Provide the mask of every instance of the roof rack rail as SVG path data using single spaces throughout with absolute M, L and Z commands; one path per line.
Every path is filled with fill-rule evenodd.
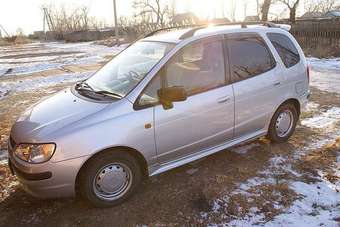
M 281 27 L 272 22 L 264 21 L 255 21 L 253 22 L 233 22 L 216 24 L 209 25 L 211 24 L 202 25 L 195 27 L 183 34 L 179 39 L 185 39 L 193 36 L 195 32 L 201 29 L 205 28 L 209 26 L 214 26 L 212 27 L 218 26 L 237 25 L 241 25 L 241 28 L 247 28 L 247 25 L 260 25 L 269 27 L 274 28 L 274 27 L 277 28 Z
M 272 28 L 282 28 L 286 30 L 288 29 L 289 30 L 291 28 L 283 28 L 282 25 L 279 25 L 272 22 L 266 21 L 254 21 L 250 22 L 233 22 L 216 24 L 212 24 L 194 25 L 187 25 L 179 26 L 169 27 L 158 29 L 147 34 L 142 37 L 145 38 L 155 35 L 157 33 L 164 31 L 168 31 L 178 29 L 189 28 L 193 28 L 191 29 L 180 36 L 181 40 L 192 37 L 195 33 L 197 31 L 201 29 L 203 29 L 209 26 L 214 26 L 212 27 L 218 26 L 237 25 L 241 25 L 241 28 L 247 28 L 248 25 L 259 25 L 266 26 Z
M 167 27 L 158 29 L 146 34 L 146 35 L 143 36 L 143 38 L 145 38 L 155 35 L 157 33 L 164 31 L 168 31 L 172 30 L 181 29 L 193 27 L 193 28 L 199 26 L 203 26 L 201 25 L 181 25 L 183 26 L 179 26 Z
M 248 25 L 260 25 L 270 27 L 279 27 L 279 26 L 272 22 L 266 21 L 253 21 L 249 22 L 234 22 L 219 24 L 214 25 L 216 26 L 233 25 L 241 25 L 242 28 L 247 28 Z

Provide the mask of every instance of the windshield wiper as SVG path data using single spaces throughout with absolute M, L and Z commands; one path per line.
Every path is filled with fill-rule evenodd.
M 123 96 L 117 93 L 112 92 L 103 90 L 99 91 L 94 91 L 94 93 L 107 96 L 110 96 L 121 99 L 122 97 L 123 99 Z
M 76 89 L 90 90 L 94 92 L 96 91 L 86 82 L 84 81 L 82 82 L 80 82 L 76 84 Z
M 76 88 L 77 90 L 81 89 L 86 91 L 90 91 L 96 94 L 103 96 L 108 97 L 108 96 L 121 99 L 123 96 L 117 93 L 112 92 L 103 90 L 98 91 L 94 89 L 86 82 L 81 82 L 76 84 Z

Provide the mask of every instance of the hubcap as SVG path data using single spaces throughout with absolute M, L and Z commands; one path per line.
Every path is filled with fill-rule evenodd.
M 97 196 L 105 200 L 115 200 L 123 196 L 127 192 L 131 185 L 132 179 L 132 173 L 129 167 L 122 163 L 113 163 L 104 167 L 98 171 L 94 179 L 93 184 L 94 191 Z
M 293 124 L 293 115 L 291 111 L 290 110 L 286 110 L 282 112 L 281 112 L 278 117 L 276 121 L 276 130 L 277 136 L 282 137 L 284 137 L 289 134 L 292 128 Z

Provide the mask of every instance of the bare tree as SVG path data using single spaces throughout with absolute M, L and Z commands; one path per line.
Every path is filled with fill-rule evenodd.
M 339 1 L 333 0 L 306 0 L 305 3 L 305 8 L 306 12 L 308 12 L 315 13 L 313 12 L 327 13 L 327 12 L 336 8 L 336 3 Z
M 273 2 L 273 0 L 264 0 L 260 8 L 261 8 L 262 21 L 266 21 L 268 20 L 268 16 L 270 7 Z
M 286 5 L 289 10 L 289 20 L 293 23 L 295 23 L 296 19 L 296 11 L 299 4 L 300 0 L 281 0 L 279 1 Z
M 140 16 L 146 22 L 151 23 L 156 25 L 156 27 L 164 27 L 165 24 L 168 16 L 171 13 L 168 5 L 164 5 L 164 7 L 161 3 L 161 0 L 134 0 L 132 4 L 133 8 L 137 9 L 138 11 L 137 15 L 135 16 Z M 156 19 L 156 21 L 153 20 Z
M 58 7 L 51 5 L 42 5 L 43 12 L 47 14 L 47 18 L 49 23 L 49 28 L 51 31 L 55 31 L 61 34 L 66 32 L 79 31 L 91 29 L 96 28 L 94 29 L 99 29 L 104 24 L 99 21 L 94 17 L 89 17 L 89 10 L 87 7 L 83 6 L 71 9 L 67 9 L 62 5 Z

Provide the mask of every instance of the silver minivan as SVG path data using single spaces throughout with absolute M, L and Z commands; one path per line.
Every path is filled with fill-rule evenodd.
M 12 127 L 9 142 L 9 165 L 13 173 L 17 175 L 25 190 L 35 196 L 44 198 L 53 197 L 67 197 L 79 194 L 96 206 L 103 207 L 113 206 L 127 199 L 137 188 L 143 177 L 155 175 L 230 147 L 266 135 L 272 142 L 286 142 L 293 133 L 301 111 L 305 106 L 309 97 L 309 72 L 303 52 L 291 34 L 276 24 L 247 25 L 236 25 L 211 26 L 159 31 L 138 40 L 114 58 L 90 78 L 39 102 L 24 112 Z

